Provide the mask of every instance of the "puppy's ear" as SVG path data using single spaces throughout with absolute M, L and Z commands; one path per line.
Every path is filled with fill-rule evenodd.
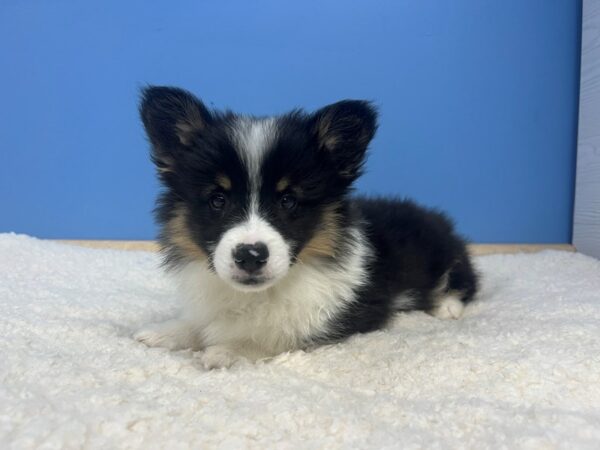
M 209 110 L 192 94 L 179 88 L 150 86 L 142 90 L 139 110 L 147 134 L 152 144 L 152 158 L 161 172 L 170 172 L 178 153 L 187 149 L 192 141 L 194 136 L 202 133 L 212 122 L 213 118 Z
M 371 102 L 355 100 L 345 100 L 325 107 L 314 113 L 312 117 L 312 125 L 319 144 L 320 150 L 327 153 L 335 165 L 340 176 L 352 180 L 359 176 L 364 162 L 366 150 L 377 129 L 377 113 Z

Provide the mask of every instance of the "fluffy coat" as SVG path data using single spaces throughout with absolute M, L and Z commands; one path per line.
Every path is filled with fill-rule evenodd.
M 364 333 L 384 327 L 397 311 L 423 310 L 442 318 L 458 318 L 477 290 L 477 279 L 463 241 L 454 231 L 451 222 L 444 214 L 419 206 L 408 200 L 359 198 L 351 196 L 352 185 L 362 172 L 367 148 L 377 129 L 377 114 L 371 103 L 347 99 L 309 114 L 298 109 L 282 116 L 261 118 L 210 110 L 189 92 L 177 88 L 149 87 L 143 91 L 140 113 L 152 147 L 152 157 L 165 190 L 159 198 L 156 217 L 161 227 L 160 240 L 167 267 L 176 272 L 184 309 L 179 318 L 144 328 L 135 337 L 148 345 L 203 350 L 201 357 L 206 368 L 229 366 L 241 358 L 256 360 L 287 351 L 337 341 L 356 333 Z

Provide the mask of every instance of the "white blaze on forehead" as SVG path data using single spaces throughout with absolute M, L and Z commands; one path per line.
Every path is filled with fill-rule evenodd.
M 235 126 L 236 150 L 247 170 L 250 184 L 250 197 L 249 214 L 256 214 L 258 209 L 258 196 L 261 188 L 260 171 L 263 159 L 265 154 L 274 141 L 276 130 L 275 118 L 269 118 L 260 119 L 250 118 L 240 118 Z
M 259 195 L 261 187 L 261 169 L 265 154 L 269 151 L 276 137 L 276 119 L 272 118 L 258 119 L 241 117 L 233 126 L 234 144 L 238 154 L 247 171 L 249 183 L 248 204 L 246 214 L 242 221 L 224 233 L 220 239 L 215 250 L 213 260 L 216 272 L 223 280 L 240 290 L 257 290 L 253 287 L 245 287 L 235 281 L 246 275 L 236 265 L 232 254 L 239 244 L 246 244 L 253 245 L 260 242 L 267 246 L 269 256 L 266 260 L 266 264 L 261 270 L 261 274 L 267 281 L 258 287 L 259 290 L 269 288 L 286 274 L 290 265 L 290 246 L 283 237 L 259 212 Z M 259 253 L 251 249 L 249 253 L 256 257 Z

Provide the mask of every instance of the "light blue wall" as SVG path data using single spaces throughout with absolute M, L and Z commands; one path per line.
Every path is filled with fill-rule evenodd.
M 0 12 L 0 231 L 15 231 L 51 238 L 149 239 L 156 233 L 150 214 L 157 185 L 147 155 L 147 147 L 136 112 L 138 88 L 146 83 L 180 85 L 196 92 L 211 105 L 260 114 L 277 113 L 299 105 L 311 109 L 346 97 L 372 99 L 380 106 L 381 125 L 360 190 L 369 193 L 395 193 L 446 209 L 455 217 L 462 232 L 478 242 L 570 242 L 571 233 L 578 82 L 580 1 L 570 0 L 525 0 L 255 1 L 40 1 L 2 0 Z

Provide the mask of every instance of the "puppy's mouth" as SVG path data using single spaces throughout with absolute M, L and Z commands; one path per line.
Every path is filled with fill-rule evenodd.
M 264 277 L 260 276 L 251 276 L 247 277 L 240 277 L 234 280 L 237 282 L 244 285 L 251 286 L 257 286 L 262 284 L 269 280 L 268 279 Z
M 239 290 L 247 292 L 253 292 L 260 291 L 266 289 L 271 286 L 275 280 L 264 276 L 256 275 L 248 275 L 246 276 L 237 276 L 232 278 L 235 287 Z

